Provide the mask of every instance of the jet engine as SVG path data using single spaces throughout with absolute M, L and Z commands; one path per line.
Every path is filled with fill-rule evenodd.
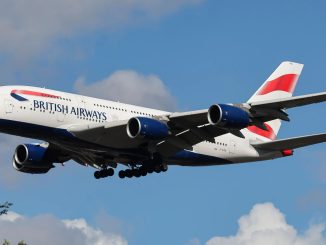
M 50 169 L 54 167 L 53 165 L 53 161 L 51 161 L 47 155 L 47 147 L 41 146 L 43 145 L 25 144 L 21 144 L 23 145 L 20 145 L 16 148 L 15 153 L 13 157 L 13 167 L 17 170 L 21 172 L 29 173 L 34 174 L 39 174 L 48 172 Z
M 244 128 L 248 126 L 250 122 L 249 114 L 247 112 L 240 108 L 234 106 L 223 104 L 215 104 L 210 107 L 208 111 L 208 120 L 211 125 L 213 125 L 228 129 L 240 129 Z
M 169 129 L 167 125 L 163 122 L 155 119 L 143 117 L 134 117 L 129 120 L 127 124 L 127 133 L 130 138 L 143 138 L 151 140 L 162 140 L 169 136 Z

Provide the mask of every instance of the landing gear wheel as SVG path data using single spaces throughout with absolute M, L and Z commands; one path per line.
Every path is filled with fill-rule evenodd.
M 108 176 L 110 176 L 110 177 L 114 175 L 114 169 L 112 168 L 108 168 L 110 169 L 105 170 L 105 174 Z
M 94 174 L 95 179 L 100 179 L 101 177 L 101 172 L 99 171 L 95 171 Z
M 115 175 L 114 174 L 114 169 L 110 168 L 106 169 L 104 169 L 99 171 L 95 171 L 94 173 L 94 177 L 97 179 L 103 178 L 111 176 Z
M 140 175 L 142 176 L 146 176 L 147 174 L 147 170 L 144 168 L 142 168 L 138 171 L 140 171 Z
M 139 169 L 135 169 L 137 170 L 134 170 L 134 174 L 133 175 L 137 178 L 141 177 L 141 173 Z
M 121 170 L 121 172 L 120 170 L 118 176 L 119 174 L 119 178 L 123 179 L 124 177 L 125 179 L 126 175 L 125 171 Z
M 157 165 L 156 165 L 154 169 L 154 172 L 159 173 L 162 171 L 161 168 L 161 166 Z
M 128 168 L 125 172 L 125 176 L 128 178 L 131 178 L 133 175 L 132 171 L 129 169 Z
M 155 170 L 151 167 L 147 169 L 147 173 L 152 174 L 154 171 Z
M 161 166 L 161 170 L 162 172 L 166 172 L 168 170 L 168 166 L 166 164 L 162 164 Z

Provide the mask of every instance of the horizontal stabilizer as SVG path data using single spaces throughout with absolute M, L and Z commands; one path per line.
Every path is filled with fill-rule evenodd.
M 252 144 L 252 146 L 258 149 L 267 150 L 274 150 L 276 151 L 288 149 L 293 149 L 302 147 L 315 144 L 321 143 L 326 141 L 326 133 L 321 134 L 312 135 L 297 137 L 285 139 L 277 140 L 269 142 L 254 144 Z

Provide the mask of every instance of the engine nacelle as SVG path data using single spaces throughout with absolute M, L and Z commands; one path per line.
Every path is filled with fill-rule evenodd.
M 24 145 L 20 145 L 16 148 L 15 153 L 13 159 L 13 166 L 16 170 L 27 173 L 36 174 L 45 173 L 49 171 L 50 169 L 54 167 L 53 164 L 50 159 L 48 159 L 46 155 L 47 149 L 48 148 L 40 145 L 26 144 L 22 144 Z
M 211 106 L 208 111 L 208 120 L 210 124 L 221 127 L 231 129 L 239 129 L 244 128 L 248 126 L 250 122 L 249 114 L 245 111 L 242 109 L 234 106 L 223 104 L 217 104 Z
M 127 133 L 130 138 L 145 138 L 151 140 L 162 140 L 169 136 L 169 129 L 167 125 L 163 122 L 158 120 L 144 117 L 134 117 L 129 120 L 127 126 Z

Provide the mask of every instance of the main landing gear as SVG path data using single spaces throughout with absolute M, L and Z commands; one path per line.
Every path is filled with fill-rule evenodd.
M 136 164 L 134 165 L 129 164 L 129 169 L 123 170 L 120 171 L 118 175 L 121 179 L 126 178 L 130 178 L 135 177 L 137 178 L 148 175 L 148 174 L 165 172 L 168 170 L 168 166 L 160 161 L 150 161 L 146 162 L 143 162 L 141 166 L 139 168 Z M 113 176 L 114 174 L 114 169 L 110 167 L 109 168 L 102 166 L 104 167 L 100 170 L 94 172 L 94 178 L 99 179 Z
M 94 173 L 94 177 L 97 179 L 103 178 L 110 177 L 114 175 L 114 169 L 112 168 L 106 168 L 108 169 L 104 169 L 99 171 L 95 171 Z
M 139 168 L 128 169 L 126 170 L 121 170 L 118 175 L 121 179 L 126 178 L 130 178 L 134 177 L 138 178 L 154 172 L 158 173 L 165 172 L 169 169 L 168 168 L 167 165 L 163 164 L 162 165 L 150 166 L 152 167 L 146 166 L 148 167 L 143 166 Z

